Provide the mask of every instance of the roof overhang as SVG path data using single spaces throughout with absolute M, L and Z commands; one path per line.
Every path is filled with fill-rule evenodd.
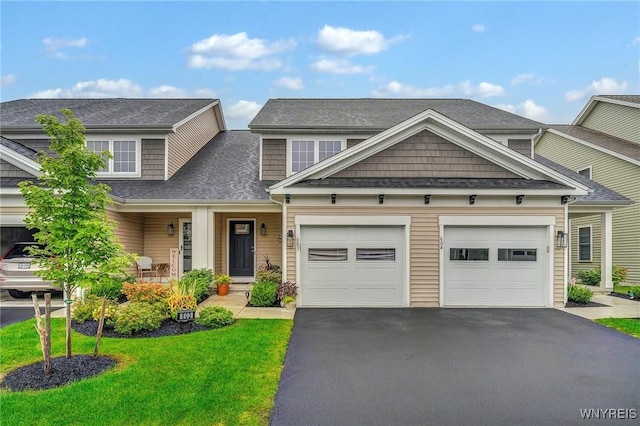
M 422 131 L 427 130 L 477 155 L 495 163 L 517 175 L 527 179 L 550 180 L 570 187 L 565 191 L 565 195 L 584 195 L 588 193 L 589 188 L 505 146 L 500 143 L 461 124 L 431 109 L 429 109 L 376 135 L 356 145 L 287 178 L 270 187 L 269 191 L 273 194 L 282 194 L 288 192 L 291 186 L 304 180 L 326 178 L 357 163 L 362 160 L 386 149 L 401 141 Z
M 40 174 L 41 165 L 29 158 L 22 155 L 3 145 L 0 145 L 0 158 L 5 161 L 36 177 L 38 177 Z

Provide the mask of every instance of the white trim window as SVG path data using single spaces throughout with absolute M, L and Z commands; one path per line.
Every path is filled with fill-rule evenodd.
M 287 176 L 303 170 L 338 153 L 346 148 L 346 140 L 329 138 L 325 139 L 315 138 L 298 138 L 288 140 L 287 149 Z
M 592 226 L 586 226 L 584 227 L 578 227 L 578 261 L 585 262 L 592 262 Z
M 111 153 L 112 158 L 105 158 L 108 167 L 103 168 L 98 171 L 98 175 L 107 176 L 140 177 L 140 140 L 127 138 L 108 139 L 108 138 L 95 139 L 87 140 L 87 148 L 91 151 L 97 153 L 102 153 L 106 151 Z

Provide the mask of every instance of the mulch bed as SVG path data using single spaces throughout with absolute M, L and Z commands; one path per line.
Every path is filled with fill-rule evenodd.
M 63 357 L 51 358 L 52 366 L 51 371 L 47 376 L 44 372 L 44 362 L 37 363 L 18 368 L 9 373 L 0 384 L 0 388 L 6 388 L 13 391 L 40 390 L 60 387 L 68 384 L 77 381 L 98 375 L 114 367 L 117 363 L 115 359 L 105 356 L 99 356 L 95 359 L 89 355 L 77 355 L 70 358 Z
M 277 308 L 281 308 L 281 302 L 278 300 L 276 300 L 272 305 L 268 306 L 256 306 L 252 305 L 249 301 L 245 306 L 246 307 L 258 307 L 263 308 L 261 307 L 272 308 L 270 307 Z
M 585 304 L 586 303 L 579 303 L 572 301 L 568 300 L 565 306 L 566 308 L 583 307 L 608 307 L 608 305 L 603 304 L 591 301 Z
M 609 295 L 613 297 L 621 298 L 624 299 L 632 301 L 639 302 L 640 304 L 640 299 L 633 298 L 633 299 L 628 296 L 629 295 L 619 293 L 611 292 Z
M 129 335 L 116 332 L 112 328 L 105 326 L 103 329 L 102 337 L 129 338 L 153 338 L 185 334 L 199 331 L 210 330 L 211 328 L 205 326 L 199 325 L 192 321 L 182 323 L 171 320 L 165 320 L 158 329 L 150 331 L 143 331 Z M 88 336 L 97 336 L 98 321 L 87 321 L 83 323 L 78 323 L 72 320 L 72 327 L 75 331 Z

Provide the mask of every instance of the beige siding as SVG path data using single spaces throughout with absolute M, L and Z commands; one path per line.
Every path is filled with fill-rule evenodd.
M 165 139 L 142 139 L 141 144 L 141 178 L 144 180 L 164 180 L 165 166 Z
M 4 160 L 0 160 L 0 177 L 22 178 L 33 177 L 33 175 L 10 163 Z
M 282 180 L 286 178 L 286 139 L 262 139 L 262 180 Z
M 571 264 L 571 276 L 575 278 L 580 270 L 587 270 L 600 267 L 601 257 L 601 227 L 600 216 L 588 216 L 570 220 L 571 225 L 570 232 Z M 591 261 L 578 261 L 579 250 L 578 239 L 578 228 L 586 226 L 591 226 L 592 250 L 592 256 Z
M 638 251 L 640 244 L 640 226 L 638 226 L 640 215 L 640 167 L 594 149 L 549 133 L 545 133 L 536 146 L 537 153 L 575 171 L 592 165 L 592 179 L 634 201 L 633 205 L 613 210 L 613 248 L 612 253 L 614 265 L 620 265 L 629 269 L 629 282 L 640 285 L 640 255 Z M 598 230 L 598 246 L 594 245 L 594 252 L 599 256 L 600 249 L 599 240 L 600 217 L 593 217 L 592 223 Z M 573 266 L 578 267 L 574 261 Z
M 214 263 L 216 266 L 216 272 L 228 273 L 228 220 L 243 219 L 255 220 L 256 256 L 256 268 L 264 263 L 264 257 L 268 256 L 272 264 L 282 265 L 282 246 L 278 239 L 282 234 L 282 225 L 281 214 L 277 213 L 261 213 L 257 214 L 235 213 L 215 214 L 215 227 L 216 231 L 215 242 L 215 246 L 216 258 Z M 266 235 L 260 235 L 259 228 L 261 223 L 265 223 L 267 230 Z
M 440 252 L 439 243 L 439 229 L 438 218 L 442 215 L 460 215 L 467 214 L 475 216 L 486 215 L 531 215 L 556 216 L 556 226 L 559 230 L 564 228 L 564 210 L 560 208 L 531 208 L 526 210 L 511 208 L 429 208 L 427 213 L 425 208 L 415 207 L 346 207 L 341 209 L 339 214 L 350 215 L 411 215 L 410 256 L 410 302 L 412 307 L 439 307 L 439 278 L 440 274 L 439 265 Z M 564 305 L 564 254 L 562 250 L 556 250 L 554 261 L 554 306 L 559 307 Z M 287 210 L 287 229 L 295 229 L 295 215 L 334 215 L 338 213 L 335 208 L 327 207 L 303 207 L 289 206 Z M 288 280 L 295 281 L 296 277 L 295 248 L 287 249 L 287 266 L 286 275 Z
M 434 134 L 427 131 L 423 131 L 342 171 L 336 173 L 333 177 L 456 177 L 479 178 L 519 178 L 515 174 Z
M 169 135 L 168 140 L 168 177 L 170 177 L 178 170 L 209 141 L 220 131 L 213 108 L 210 108 L 181 126 L 179 126 L 175 133 Z
M 602 102 L 599 101 L 583 122 L 581 126 L 594 130 L 634 142 L 640 143 L 640 109 L 621 105 Z
M 144 244 L 143 239 L 143 221 L 142 214 L 136 213 L 123 213 L 112 211 L 108 211 L 109 217 L 117 223 L 117 227 L 115 233 L 127 252 L 138 255 L 143 255 L 143 248 Z M 131 274 L 135 274 L 136 270 L 135 265 L 132 265 L 129 271 Z
M 191 214 L 165 213 L 159 213 L 157 214 L 145 214 L 143 219 L 144 239 L 144 246 L 142 255 L 151 257 L 154 263 L 169 263 L 170 259 L 170 248 L 179 248 L 179 218 L 191 220 Z M 167 225 L 173 223 L 175 227 L 174 236 L 167 236 Z

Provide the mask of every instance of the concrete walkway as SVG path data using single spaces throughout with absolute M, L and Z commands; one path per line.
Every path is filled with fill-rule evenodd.
M 237 294 L 231 293 L 225 296 L 213 295 L 198 305 L 199 309 L 203 307 L 212 305 L 217 306 L 221 306 L 233 312 L 235 318 L 252 318 L 275 319 L 293 319 L 295 312 L 295 308 L 279 308 L 269 307 L 265 308 L 251 307 L 246 307 L 247 300 L 244 294 Z
M 589 307 L 567 308 L 557 308 L 560 310 L 578 316 L 592 320 L 602 318 L 640 318 L 640 302 L 620 298 L 602 294 L 593 296 L 592 301 L 609 306 L 603 307 Z

